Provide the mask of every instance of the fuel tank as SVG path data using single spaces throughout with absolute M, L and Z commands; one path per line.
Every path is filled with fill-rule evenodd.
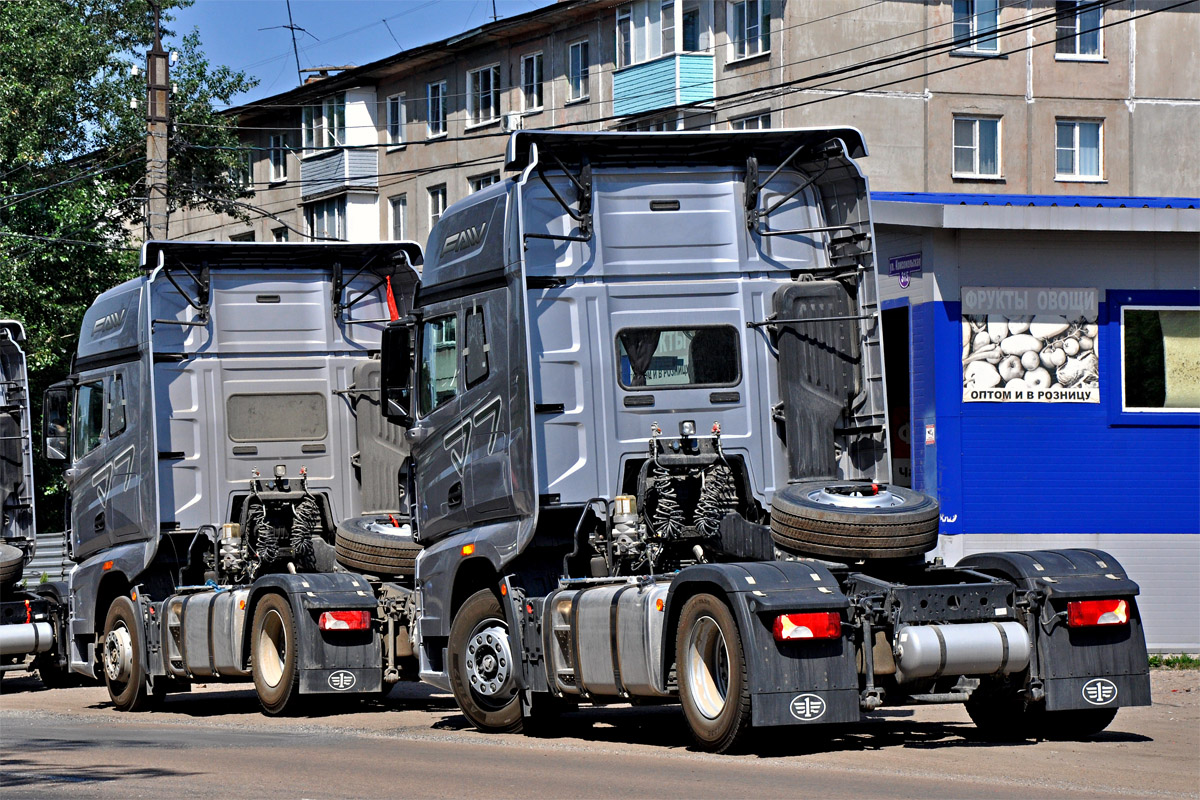
M 251 673 L 242 666 L 246 661 L 243 650 L 246 615 L 245 605 L 251 590 L 244 588 L 172 595 L 163 602 L 161 616 L 165 668 L 167 673 L 179 677 L 248 677 Z

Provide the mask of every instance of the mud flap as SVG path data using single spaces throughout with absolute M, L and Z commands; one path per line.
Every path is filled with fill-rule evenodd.
M 1030 666 L 1027 689 L 1042 689 L 1047 711 L 1145 706 L 1151 703 L 1148 657 L 1136 596 L 1140 590 L 1113 556 L 1101 550 L 1067 550 L 977 554 L 964 558 L 956 565 L 1006 577 L 1017 585 L 1018 593 L 1034 598 L 1041 604 L 1037 618 L 1030 621 L 1028 612 L 1024 614 L 1035 644 L 1035 661 Z M 1068 601 L 1090 599 L 1123 599 L 1127 602 L 1128 623 L 1071 629 L 1066 623 Z

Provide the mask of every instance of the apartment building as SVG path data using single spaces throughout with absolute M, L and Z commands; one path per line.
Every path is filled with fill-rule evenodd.
M 250 223 L 206 212 L 176 213 L 171 220 L 171 238 L 280 240 L 313 237 L 365 240 L 407 238 L 422 241 L 446 205 L 499 178 L 507 133 L 518 127 L 663 130 L 854 125 L 863 131 L 872 155 L 865 162 L 874 191 L 1171 197 L 1197 194 L 1200 165 L 1200 2 L 1181 6 L 1167 0 L 707 0 L 566 0 L 330 76 L 228 112 L 238 120 L 247 150 Z

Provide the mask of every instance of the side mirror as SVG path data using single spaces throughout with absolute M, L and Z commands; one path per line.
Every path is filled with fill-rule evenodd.
M 381 413 L 392 423 L 407 427 L 413 422 L 412 407 L 412 368 L 413 360 L 412 347 L 414 319 L 410 317 L 386 327 L 382 333 L 381 351 Z
M 70 448 L 70 405 L 71 385 L 68 381 L 50 386 L 43 395 L 43 428 L 44 456 L 49 461 L 65 461 L 69 458 Z

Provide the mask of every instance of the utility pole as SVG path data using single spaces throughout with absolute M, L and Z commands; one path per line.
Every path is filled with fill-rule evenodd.
M 161 9 L 154 3 L 154 44 L 147 57 L 147 76 L 148 82 L 146 172 L 147 197 L 146 240 L 164 240 L 168 238 L 167 174 L 169 113 L 168 104 L 170 90 L 168 53 L 162 47 L 160 21 Z

